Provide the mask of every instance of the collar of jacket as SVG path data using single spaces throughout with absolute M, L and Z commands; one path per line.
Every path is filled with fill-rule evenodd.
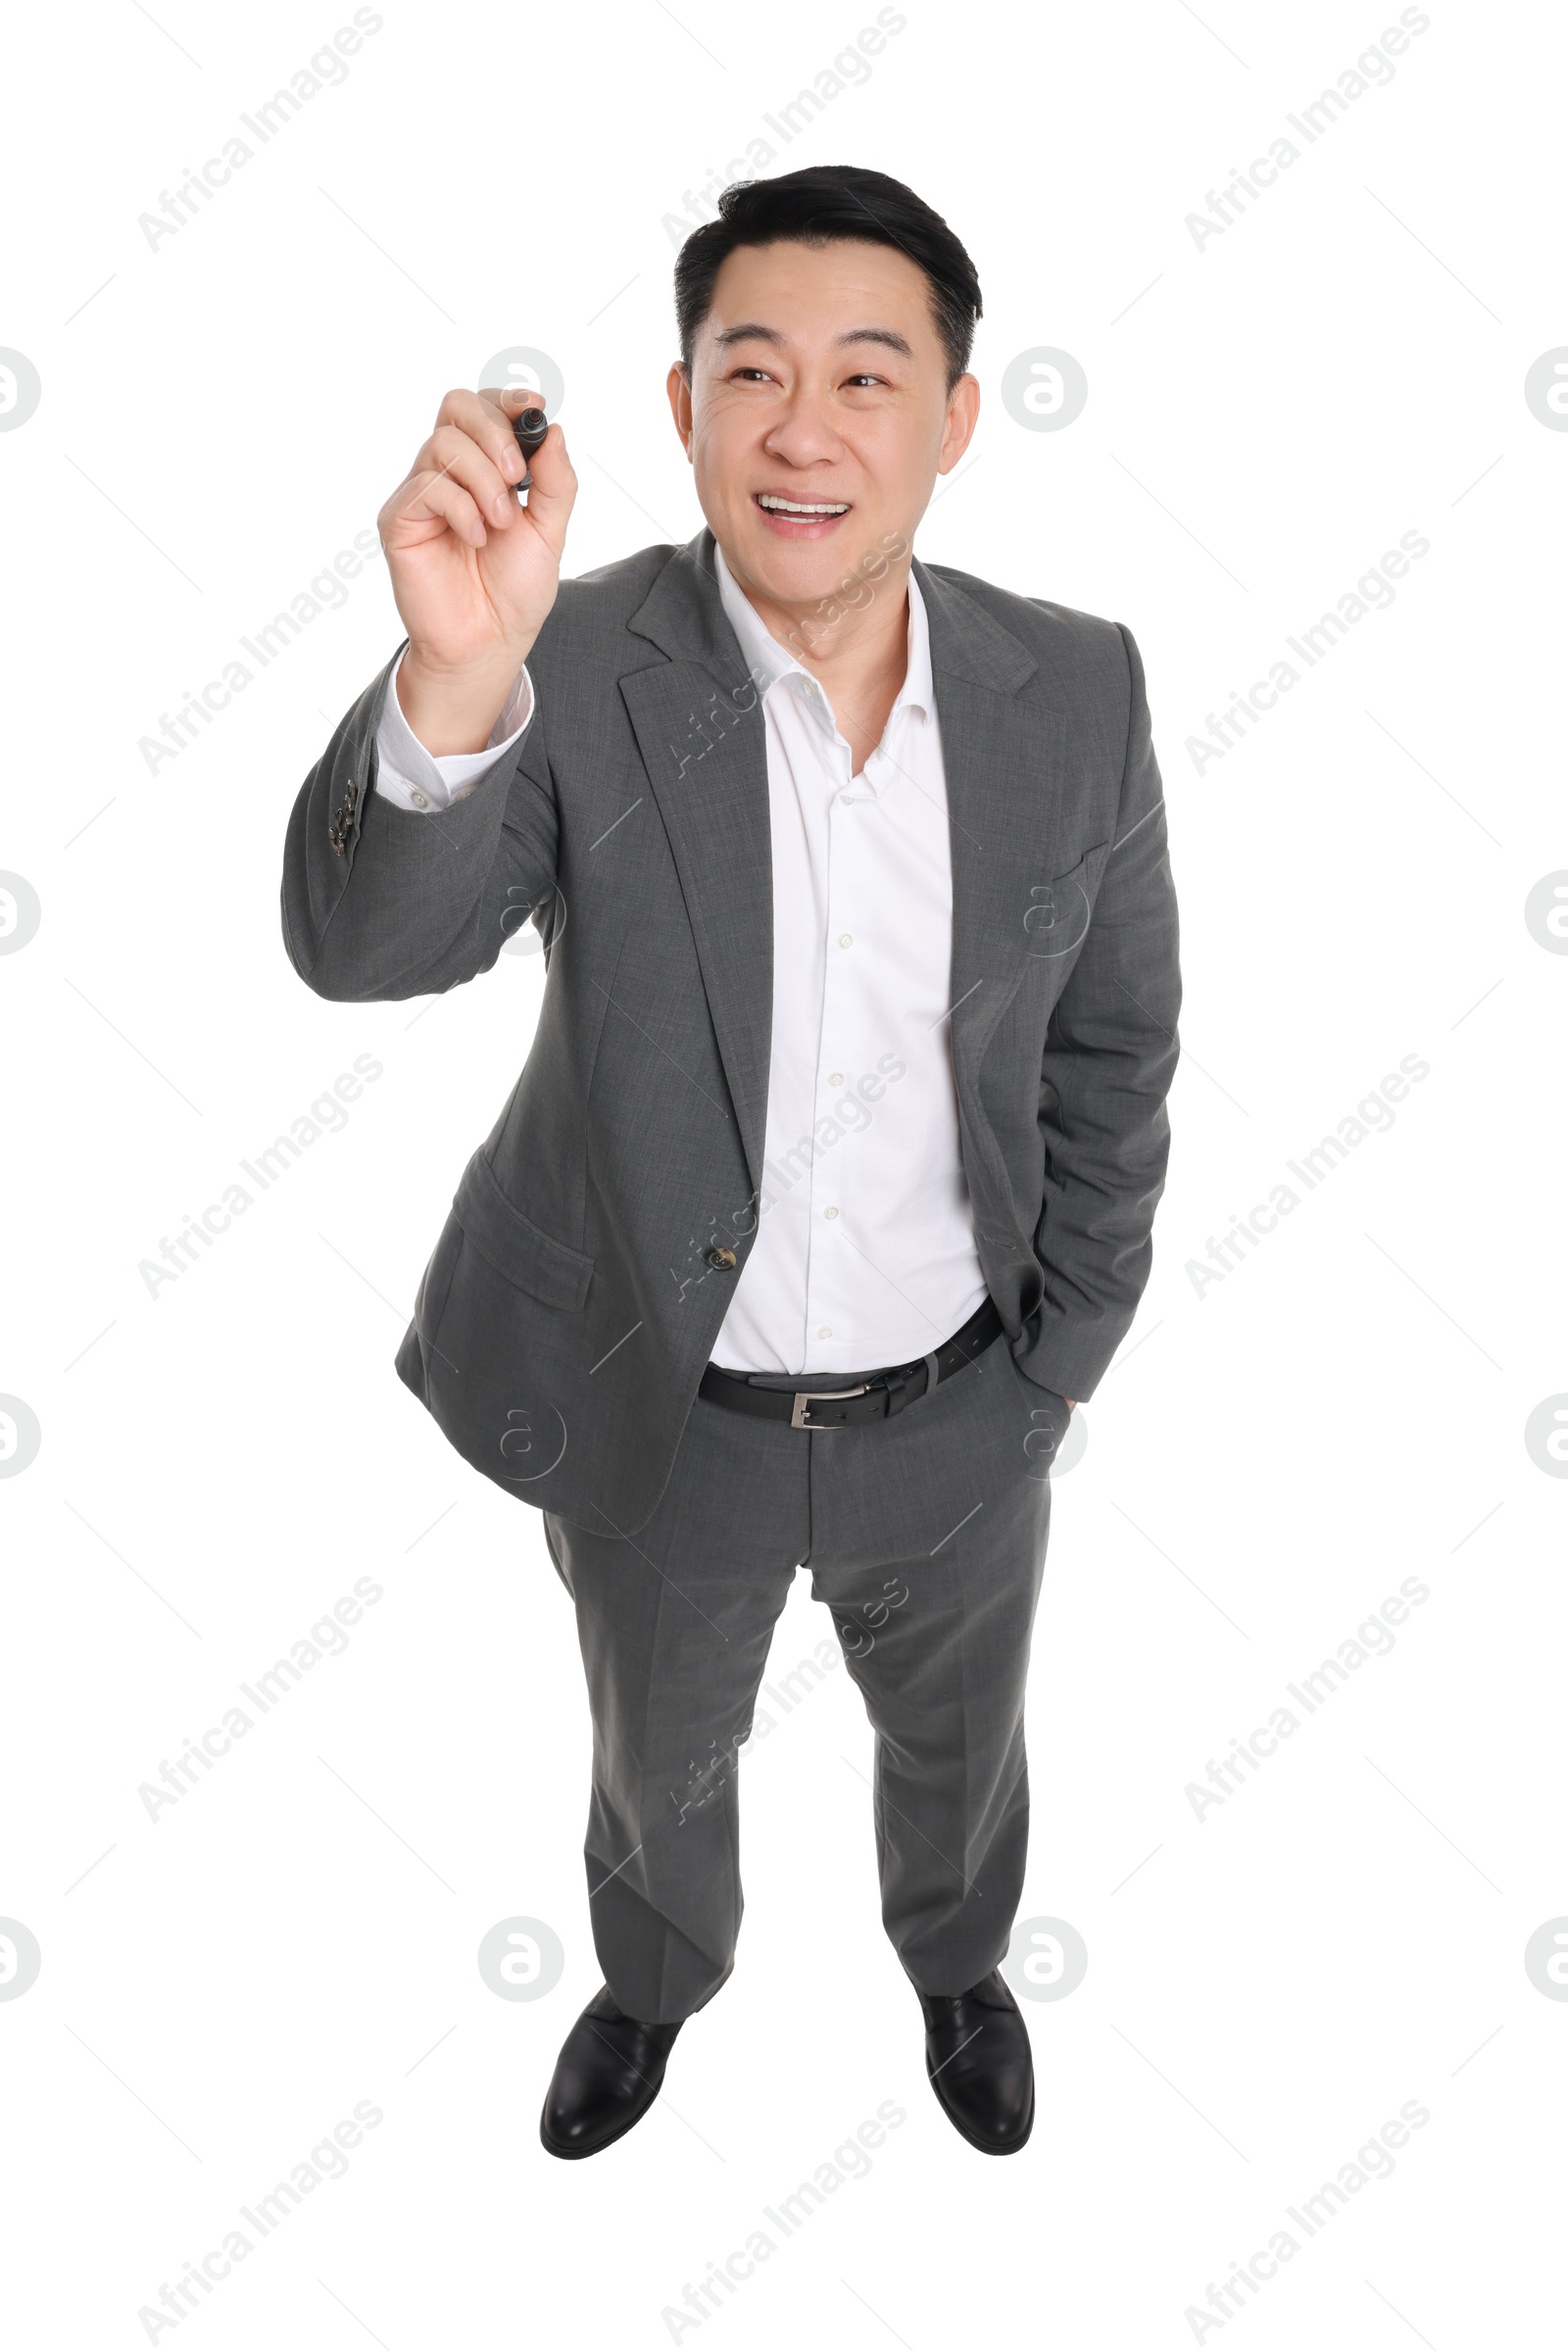
M 719 594 L 711 530 L 706 527 L 674 553 L 626 625 L 674 660 L 697 661 L 724 684 L 746 669 Z M 1021 643 L 957 587 L 932 573 L 916 556 L 911 564 L 926 608 L 933 674 L 943 673 L 1002 693 L 1015 693 L 1038 666 L 1033 657 Z

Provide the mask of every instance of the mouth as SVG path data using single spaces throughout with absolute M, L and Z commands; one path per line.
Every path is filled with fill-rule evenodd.
M 810 541 L 829 537 L 851 510 L 851 502 L 832 500 L 811 500 L 791 498 L 781 493 L 753 493 L 752 502 L 771 532 L 786 539 Z

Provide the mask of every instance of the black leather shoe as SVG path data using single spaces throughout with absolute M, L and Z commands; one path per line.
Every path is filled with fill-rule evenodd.
M 562 2048 L 541 2116 L 540 2136 L 548 2152 L 567 2160 L 594 2155 L 631 2130 L 652 2105 L 662 2083 L 667 2056 L 684 2020 L 666 2024 L 642 2022 L 624 2015 L 603 1986 L 579 2016 Z
M 961 1995 L 920 1995 L 926 2026 L 926 2069 L 939 2102 L 959 2133 L 980 2151 L 1000 2155 L 1018 2151 L 1030 2136 L 1035 2109 L 1033 2067 L 1027 2032 L 1013 1996 L 998 1971 Z

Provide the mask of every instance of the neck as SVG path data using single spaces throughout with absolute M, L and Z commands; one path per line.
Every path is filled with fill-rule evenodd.
M 904 681 L 907 662 L 909 555 L 890 563 L 885 577 L 860 589 L 865 601 L 852 608 L 833 595 L 797 604 L 777 601 L 734 563 L 725 550 L 725 558 L 735 581 L 770 634 L 819 681 L 836 709 L 841 695 L 858 701 L 885 686 L 890 704 Z
M 773 599 L 731 564 L 732 575 L 768 631 L 821 686 L 853 757 L 852 774 L 858 774 L 881 737 L 907 671 L 909 556 L 906 554 L 877 584 L 864 583 L 865 603 L 852 609 L 831 597 L 797 606 Z

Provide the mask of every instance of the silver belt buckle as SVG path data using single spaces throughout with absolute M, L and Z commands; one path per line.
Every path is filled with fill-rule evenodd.
M 864 1383 L 857 1387 L 842 1391 L 797 1392 L 794 1396 L 790 1424 L 792 1428 L 811 1431 L 814 1425 L 804 1416 L 806 1408 L 814 1400 L 842 1400 L 869 1393 L 871 1384 Z M 815 1433 L 834 1433 L 832 1427 L 817 1429 Z

